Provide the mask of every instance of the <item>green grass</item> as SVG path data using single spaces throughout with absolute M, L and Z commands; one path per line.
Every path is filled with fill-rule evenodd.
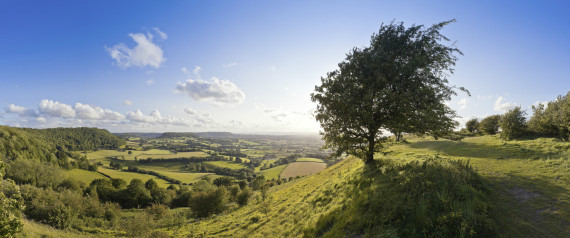
M 24 225 L 22 237 L 31 238 L 57 237 L 58 238 L 80 238 L 97 237 L 101 237 L 101 235 L 97 236 L 92 234 L 77 232 L 79 231 L 61 230 L 57 229 L 47 225 L 41 224 L 31 220 L 24 219 L 23 222 Z
M 350 157 L 316 174 L 275 187 L 270 190 L 269 219 L 262 212 L 262 204 L 254 199 L 253 204 L 210 218 L 192 223 L 182 229 L 180 236 L 198 234 L 207 237 L 235 236 L 260 237 L 295 237 L 302 236 L 304 231 L 309 235 L 313 232 L 322 235 L 329 231 L 344 231 L 334 236 L 360 236 L 367 232 L 366 227 L 342 222 L 369 218 L 381 224 L 383 218 L 394 218 L 393 214 L 384 212 L 366 213 L 368 206 L 390 209 L 375 203 L 367 203 L 365 199 L 357 203 L 354 199 L 359 197 L 363 199 L 371 194 L 380 199 L 391 192 L 399 196 L 407 196 L 423 190 L 413 189 L 389 190 L 395 189 L 401 184 L 405 184 L 407 180 L 391 180 L 391 178 L 411 173 L 410 181 L 430 181 L 422 179 L 421 174 L 422 166 L 400 167 L 404 164 L 415 161 L 422 162 L 435 156 L 441 157 L 445 160 L 466 160 L 485 182 L 487 187 L 488 211 L 497 232 L 496 237 L 570 237 L 570 143 L 558 141 L 554 139 L 544 139 L 513 141 L 504 141 L 495 136 L 467 137 L 459 142 L 426 138 L 406 138 L 410 143 L 398 143 L 389 147 L 385 155 L 376 154 L 376 160 L 390 161 L 397 170 L 396 175 L 371 179 L 363 179 L 364 167 L 362 161 Z M 458 216 L 469 217 L 471 212 L 442 217 L 452 222 Z M 384 229 L 385 234 L 397 234 L 399 227 Z M 462 209 L 472 207 L 469 203 L 457 204 L 450 207 L 458 206 Z M 399 204 L 401 197 L 392 201 L 384 201 L 385 204 Z M 419 204 L 418 211 L 422 211 L 424 204 L 408 203 L 412 206 Z M 437 173 L 430 173 L 433 181 L 438 181 Z M 448 172 L 460 178 L 462 173 L 456 173 L 453 169 Z M 449 192 L 444 198 L 462 192 Z M 406 209 L 398 209 L 391 212 L 402 212 Z M 421 186 L 429 189 L 430 183 Z M 351 233 L 351 226 L 355 228 L 355 233 Z M 256 218 L 259 222 L 253 222 L 251 218 Z M 369 189 L 373 187 L 384 190 Z M 441 168 L 448 167 L 443 163 Z M 326 219 L 334 216 L 333 220 Z M 387 171 L 382 173 L 391 174 Z
M 153 149 L 148 151 L 138 150 L 132 150 L 130 156 L 127 151 L 108 150 L 90 151 L 87 152 L 87 157 L 89 161 L 96 162 L 101 162 L 105 164 L 110 162 L 109 157 L 118 157 L 118 159 L 123 159 L 131 161 L 134 160 L 136 156 L 144 155 L 161 154 L 170 154 L 170 151 L 164 150 Z
M 313 174 L 318 172 L 321 171 L 326 168 L 326 164 L 321 162 L 296 162 L 294 163 L 288 164 L 286 168 L 282 171 L 281 176 L 282 178 L 286 178 L 300 176 L 305 176 Z
M 261 175 L 262 175 L 267 179 L 269 180 L 274 179 L 279 179 L 279 175 L 280 175 L 287 165 L 281 165 L 269 169 L 258 171 L 260 172 L 256 172 L 256 174 Z
M 152 175 L 131 172 L 116 170 L 102 167 L 98 167 L 98 171 L 113 178 L 120 178 L 128 182 L 129 184 L 132 179 L 139 179 L 145 182 L 150 179 L 154 179 L 158 184 L 159 186 L 163 187 L 167 187 L 171 184 L 169 182 Z
M 570 232 L 570 143 L 560 141 L 550 138 L 541 138 L 533 140 L 504 141 L 495 136 L 467 137 L 458 143 L 453 141 L 411 138 L 408 144 L 401 144 L 393 146 L 389 149 L 388 157 L 394 157 L 403 161 L 417 160 L 428 155 L 438 154 L 452 158 L 469 160 L 471 164 L 488 182 L 492 190 L 491 196 L 499 227 L 501 227 L 500 237 L 568 237 Z
M 145 159 L 149 158 L 158 159 L 165 159 L 180 158 L 201 157 L 206 157 L 210 156 L 206 153 L 199 151 L 195 151 L 197 152 L 181 152 L 174 154 L 175 153 L 163 154 L 142 154 L 136 157 L 139 159 Z
M 300 162 L 323 162 L 323 160 L 321 159 L 313 158 L 309 158 L 303 157 L 305 158 L 299 158 L 295 161 Z
M 179 180 L 183 183 L 193 183 L 197 181 L 202 177 L 209 175 L 212 175 L 212 173 L 196 173 L 182 170 L 183 162 L 154 162 L 147 164 L 140 164 L 136 167 L 146 170 L 154 171 L 158 173 L 169 177 L 175 179 Z
M 207 161 L 201 163 L 206 166 L 209 169 L 213 169 L 217 167 L 221 167 L 233 169 L 239 169 L 248 168 L 243 163 L 239 163 L 231 161 Z
M 98 179 L 105 179 L 106 177 L 96 172 L 79 169 L 73 169 L 68 171 L 67 172 L 68 176 L 78 181 L 84 182 L 88 186 L 93 180 Z

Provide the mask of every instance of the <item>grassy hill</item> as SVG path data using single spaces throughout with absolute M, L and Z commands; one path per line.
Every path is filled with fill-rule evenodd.
M 376 155 L 382 162 L 373 167 L 365 166 L 359 159 L 349 158 L 317 174 L 272 188 L 268 206 L 258 198 L 251 205 L 207 219 L 189 224 L 175 235 L 194 235 L 209 237 L 238 236 L 259 237 L 333 236 L 338 237 L 348 236 L 419 237 L 446 234 L 455 237 L 568 237 L 570 233 L 570 144 L 552 139 L 542 139 L 515 141 L 504 141 L 495 136 L 468 137 L 461 142 L 415 138 L 408 138 L 408 142 L 391 146 L 385 155 Z M 267 217 L 264 211 L 264 207 L 268 208 Z

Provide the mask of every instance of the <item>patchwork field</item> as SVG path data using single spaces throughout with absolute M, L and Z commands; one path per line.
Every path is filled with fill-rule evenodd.
M 313 174 L 323 170 L 326 168 L 326 164 L 321 162 L 296 162 L 288 165 L 281 173 L 281 178 L 286 178 L 300 176 L 304 176 Z
M 248 167 L 245 164 L 241 163 L 234 162 L 230 161 L 207 161 L 201 163 L 206 166 L 209 169 L 213 169 L 217 167 L 220 167 L 234 169 L 243 169 Z
M 303 157 L 305 158 L 299 158 L 295 161 L 300 162 L 325 162 L 321 159 L 313 158 L 309 158 Z
M 129 184 L 132 179 L 139 179 L 145 182 L 150 179 L 154 179 L 158 184 L 159 186 L 163 187 L 167 187 L 171 184 L 169 182 L 152 175 L 144 174 L 137 173 L 124 171 L 105 168 L 104 167 L 100 167 L 99 166 L 98 171 L 112 178 L 120 178 L 128 182 Z
M 149 154 L 145 153 L 137 156 L 137 159 L 145 159 L 149 158 L 156 159 L 164 159 L 181 158 L 202 157 L 206 157 L 210 156 L 208 154 L 201 151 L 197 151 L 195 152 L 181 152 L 174 154 L 175 153 L 159 154 Z
M 274 179 L 279 179 L 280 175 L 287 165 L 281 165 L 269 169 L 258 171 L 260 172 L 256 172 L 256 174 L 261 175 L 262 175 L 267 179 L 269 180 Z M 284 176 L 283 178 L 285 178 Z
M 94 180 L 97 179 L 103 179 L 108 178 L 96 172 L 79 169 L 73 169 L 68 171 L 67 172 L 68 176 L 78 181 L 80 181 L 88 185 Z

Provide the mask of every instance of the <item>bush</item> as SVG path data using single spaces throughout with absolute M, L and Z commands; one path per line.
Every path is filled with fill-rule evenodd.
M 220 213 L 225 210 L 225 205 L 227 197 L 227 191 L 224 187 L 220 187 L 206 192 L 198 192 L 193 194 L 189 202 L 189 206 L 197 217 L 207 217 L 212 214 Z
M 467 130 L 472 133 L 476 132 L 477 131 L 479 127 L 479 123 L 478 119 L 474 118 L 476 119 L 472 119 L 468 121 L 467 121 L 465 125 Z
M 499 125 L 500 115 L 493 115 L 485 118 L 479 123 L 478 131 L 484 133 L 493 135 L 497 133 L 499 128 Z
M 165 217 L 169 214 L 170 210 L 166 205 L 161 204 L 157 203 L 153 203 L 153 204 L 145 209 L 145 210 L 147 214 L 152 216 L 156 221 Z
M 237 197 L 236 202 L 237 202 L 239 206 L 244 206 L 248 204 L 249 199 L 252 195 L 252 192 L 247 188 L 245 189 L 244 189 L 237 194 Z
M 524 116 L 525 112 L 521 110 L 520 106 L 506 112 L 504 115 L 502 115 L 499 121 L 499 125 L 502 131 L 501 130 L 500 136 L 501 138 L 509 140 L 522 137 L 525 133 L 526 129 L 526 125 L 525 122 L 526 120 Z
M 11 181 L 3 180 L 4 174 L 4 164 L 0 162 L 0 231 L 0 237 L 14 237 L 23 230 L 23 224 L 21 220 L 21 212 L 24 208 L 21 195 L 18 187 Z

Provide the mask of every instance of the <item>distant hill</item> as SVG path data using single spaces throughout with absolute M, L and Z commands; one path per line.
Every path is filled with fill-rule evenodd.
M 14 160 L 19 158 L 24 159 L 29 159 L 38 160 L 44 162 L 55 162 L 57 149 L 51 144 L 46 141 L 41 139 L 24 129 L 16 128 L 5 126 L 0 126 L 0 160 Z
M 110 149 L 115 149 L 126 144 L 126 141 L 112 134 L 108 131 L 104 129 L 83 127 L 76 128 L 59 128 L 37 129 L 23 128 L 23 130 L 33 135 L 35 135 L 56 146 L 64 147 L 68 150 L 74 151 L 81 150 Z
M 158 138 L 169 138 L 186 137 L 195 137 L 197 136 L 193 133 L 189 132 L 164 132 L 166 133 L 162 133 Z
M 120 137 L 124 138 L 125 137 L 136 137 L 151 138 L 155 138 L 160 137 L 163 133 L 142 132 L 141 132 L 127 132 L 123 133 L 111 133 L 113 134 Z
M 235 138 L 238 136 L 234 134 L 229 132 L 197 132 L 192 134 L 194 134 L 201 137 L 222 138 Z

